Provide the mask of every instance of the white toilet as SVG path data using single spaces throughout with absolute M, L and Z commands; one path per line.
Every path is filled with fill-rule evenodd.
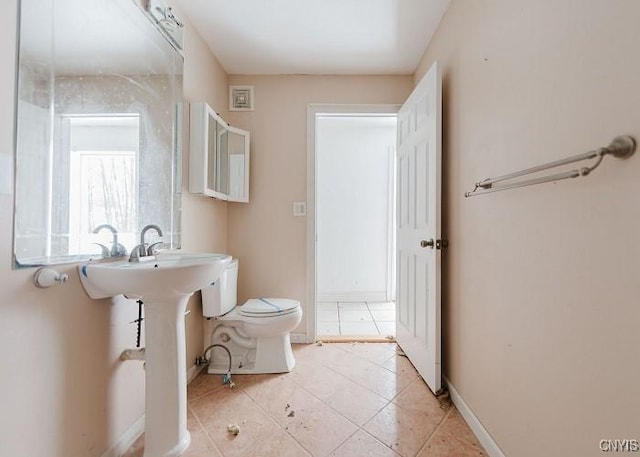
M 241 306 L 236 306 L 237 297 L 238 260 L 234 259 L 213 285 L 202 290 L 203 316 L 214 319 L 210 343 L 222 345 L 228 349 L 231 355 L 231 374 L 279 373 L 292 371 L 295 363 L 290 341 L 290 333 L 301 322 L 302 310 L 298 301 L 280 298 L 264 298 L 250 299 Z M 224 374 L 229 371 L 229 354 L 219 346 L 211 349 L 208 372 Z

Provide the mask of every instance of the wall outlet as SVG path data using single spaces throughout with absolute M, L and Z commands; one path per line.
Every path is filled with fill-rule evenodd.
M 293 215 L 297 217 L 302 217 L 306 216 L 306 202 L 304 201 L 294 201 L 293 204 Z

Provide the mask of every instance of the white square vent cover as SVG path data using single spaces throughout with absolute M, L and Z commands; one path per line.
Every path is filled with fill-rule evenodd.
M 253 111 L 254 107 L 254 86 L 230 86 L 230 92 L 229 111 Z

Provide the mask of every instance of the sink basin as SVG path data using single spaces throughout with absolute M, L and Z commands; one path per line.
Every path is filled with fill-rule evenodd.
M 141 258 L 140 262 L 119 261 L 82 264 L 78 266 L 82 284 L 88 295 L 95 299 L 111 297 L 122 294 L 129 298 L 141 299 L 144 303 L 145 353 L 145 436 L 144 457 L 176 457 L 181 455 L 190 445 L 190 435 L 187 429 L 186 388 L 185 312 L 189 297 L 195 292 L 217 280 L 231 259 L 229 255 L 169 251 Z
M 190 294 L 210 284 L 217 279 L 227 264 L 231 261 L 231 257 L 224 254 L 164 252 L 154 256 L 143 257 L 140 262 L 129 262 L 128 259 L 110 262 L 90 263 L 79 266 L 81 283 L 90 297 L 95 299 L 111 297 L 116 295 L 123 294 L 130 298 L 144 298 L 160 294 L 161 296 Z

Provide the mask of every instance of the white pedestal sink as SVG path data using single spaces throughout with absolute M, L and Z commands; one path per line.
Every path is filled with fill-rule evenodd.
M 146 364 L 145 383 L 146 388 L 145 425 L 145 442 L 144 457 L 179 457 L 190 444 L 190 437 L 186 425 L 186 368 L 184 314 L 189 296 L 218 279 L 225 267 L 231 260 L 231 256 L 220 254 L 199 254 L 179 253 L 174 251 L 143 258 L 141 262 L 119 261 L 83 264 L 78 267 L 82 284 L 89 296 L 95 299 L 123 294 L 130 298 L 143 299 L 145 307 L 145 360 Z

